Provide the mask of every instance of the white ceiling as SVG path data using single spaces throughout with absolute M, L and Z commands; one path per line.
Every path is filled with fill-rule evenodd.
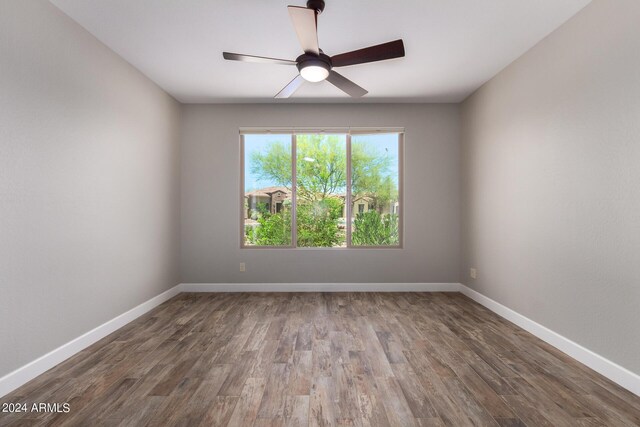
M 363 47 L 403 38 L 407 57 L 388 61 L 341 68 L 337 71 L 370 91 L 360 102 L 459 102 L 585 6 L 590 0 L 326 0 L 325 12 L 318 18 L 320 47 L 330 56 Z M 286 8 L 288 4 L 305 6 L 305 0 L 50 0 L 59 8 L 181 102 L 191 103 L 248 102 L 283 102 L 272 97 L 297 74 L 296 67 L 224 61 L 222 51 L 294 59 L 302 53 Z M 354 102 L 326 81 L 314 84 L 307 83 L 286 102 Z

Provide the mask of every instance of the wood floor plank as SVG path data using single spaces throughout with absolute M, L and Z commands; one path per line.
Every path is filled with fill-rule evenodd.
M 364 426 L 390 426 L 389 421 L 386 414 L 386 410 L 383 403 L 385 399 L 372 374 L 371 368 L 367 364 L 367 360 L 362 351 L 350 352 L 350 362 L 354 375 L 353 379 L 357 393 L 360 420 Z
M 372 371 L 373 375 L 377 377 L 384 377 L 393 375 L 389 362 L 384 351 L 372 326 L 361 320 L 360 323 L 360 331 L 362 338 L 365 343 L 365 349 L 364 354 L 367 359 Z
M 197 425 L 202 419 L 206 417 L 211 407 L 217 404 L 216 400 L 223 385 L 230 374 L 231 366 L 227 365 L 218 365 L 208 374 L 206 378 L 201 379 L 199 385 L 191 395 L 187 397 L 183 414 L 176 422 L 181 425 L 187 426 Z
M 299 331 L 299 327 L 296 321 L 292 320 L 293 321 L 287 321 L 279 338 L 279 344 L 277 348 L 274 360 L 277 363 L 285 363 L 289 362 L 293 355 L 295 349 L 297 337 Z
M 332 331 L 329 333 L 330 351 L 330 356 L 332 363 L 334 366 L 339 364 L 348 363 L 349 359 L 349 353 L 348 338 L 346 333 L 342 331 Z
M 410 365 L 416 374 L 425 391 L 429 394 L 432 403 L 437 413 L 445 425 L 450 426 L 468 426 L 473 424 L 458 408 L 456 403 L 452 398 L 444 385 L 443 380 L 432 367 L 425 355 L 415 351 L 405 351 L 404 353 L 408 360 Z
M 543 416 L 541 412 L 526 401 L 523 397 L 515 395 L 511 395 L 505 396 L 503 398 L 507 404 L 527 426 L 532 426 L 549 427 L 553 425 L 548 419 Z
M 257 418 L 264 418 L 269 419 L 282 418 L 284 410 L 285 400 L 290 373 L 290 365 L 286 363 L 272 363 L 270 374 L 266 384 Z
M 313 371 L 312 362 L 312 351 L 295 351 L 293 356 L 288 387 L 287 388 L 287 394 L 295 396 L 296 395 L 309 395 L 310 393 L 311 383 Z
M 172 366 L 171 368 L 164 378 L 150 391 L 149 395 L 156 396 L 169 396 L 174 390 L 186 376 L 186 375 L 196 362 L 198 358 L 194 357 L 192 358 L 186 359 Z
M 309 417 L 310 396 L 300 396 L 287 396 L 285 403 L 285 408 L 283 417 L 284 419 L 284 425 L 287 427 L 300 427 L 308 425 Z
M 317 377 L 332 376 L 332 371 L 333 361 L 331 355 L 331 343 L 327 340 L 314 340 L 312 348 L 312 364 L 313 378 Z
M 240 396 L 228 424 L 229 427 L 241 427 L 251 425 L 255 422 L 266 384 L 266 378 L 249 378 L 245 383 Z
M 457 404 L 457 408 L 470 420 L 474 423 L 478 423 L 485 426 L 497 425 L 497 423 L 484 407 L 476 400 L 473 395 L 464 385 L 460 379 L 456 378 L 448 378 L 443 380 L 445 386 L 448 390 L 452 398 Z
M 445 425 L 442 420 L 441 418 L 437 417 L 435 418 L 417 418 L 415 419 L 417 426 L 422 427 L 444 427 Z
M 0 426 L 196 426 L 427 426 L 640 426 L 640 398 L 462 295 L 445 293 L 259 293 L 181 294 L 82 351 L 3 398 L 2 402 L 32 402 L 69 403 L 69 414 L 41 412 L 0 414 Z
M 417 418 L 437 418 L 438 414 L 430 400 L 430 393 L 424 389 L 418 377 L 408 364 L 394 364 L 392 367 L 394 374 L 414 417 Z
M 295 351 L 308 351 L 312 349 L 312 339 L 313 327 L 312 323 L 304 323 L 299 327 L 298 334 L 296 342 Z
M 235 396 L 216 396 L 213 403 L 208 410 L 198 425 L 204 427 L 223 426 L 227 426 L 231 418 L 239 397 Z
M 313 379 L 310 396 L 309 419 L 309 425 L 323 427 L 334 426 L 336 418 L 335 397 L 335 390 L 334 379 L 331 377 L 318 377 Z
M 357 390 L 355 386 L 355 374 L 352 365 L 345 363 L 334 365 L 334 374 L 333 376 L 335 389 L 334 393 L 336 401 L 335 400 L 336 421 L 338 425 L 351 425 L 356 424 L 361 417 L 358 406 L 355 404 L 358 400 Z
M 389 423 L 393 426 L 415 426 L 417 423 L 402 390 L 395 377 L 380 377 L 376 378 L 376 383 L 380 388 L 383 399 L 383 403 Z
M 160 410 L 156 412 L 149 423 L 149 425 L 171 425 L 177 423 L 186 418 L 185 408 L 188 406 L 188 402 L 201 386 L 203 379 L 184 378 L 172 392 L 171 396 L 166 396 L 161 405 Z
M 457 367 L 455 371 L 462 382 L 473 395 L 476 400 L 495 418 L 516 419 L 515 415 L 495 391 L 469 366 Z
M 239 396 L 247 380 L 250 376 L 254 365 L 257 361 L 257 356 L 258 352 L 254 350 L 255 351 L 246 351 L 241 354 L 236 363 L 232 364 L 230 372 L 218 392 L 219 395 L 226 396 Z
M 526 399 L 527 403 L 532 406 L 555 426 L 571 426 L 576 420 L 572 417 L 544 393 L 540 393 L 540 391 L 529 384 L 522 378 L 508 378 L 507 380 L 512 387 L 522 396 Z

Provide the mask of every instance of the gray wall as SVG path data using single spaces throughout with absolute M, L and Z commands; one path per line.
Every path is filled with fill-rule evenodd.
M 460 184 L 459 117 L 458 106 L 413 104 L 395 105 L 187 105 L 183 111 L 181 200 L 182 204 L 182 282 L 238 282 L 459 282 L 460 220 Z M 240 249 L 239 222 L 239 128 L 248 126 L 275 127 L 308 126 L 405 127 L 405 235 L 404 250 L 330 249 L 286 249 L 278 250 Z M 239 273 L 239 263 L 245 261 L 247 272 Z
M 640 374 L 640 170 L 640 3 L 636 0 L 596 0 L 486 84 L 463 103 L 464 241 L 463 280 L 472 288 L 609 359 Z M 469 280 L 469 267 L 478 267 L 478 280 Z
M 178 143 L 180 106 L 147 79 L 45 0 L 0 1 L 0 377 L 158 294 L 179 282 L 179 147 Z

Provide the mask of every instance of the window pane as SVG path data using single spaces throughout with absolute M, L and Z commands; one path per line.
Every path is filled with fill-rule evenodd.
M 296 186 L 296 201 L 297 243 L 298 247 L 346 247 L 345 212 L 346 173 L 346 135 L 307 134 L 309 135 L 297 135 L 296 140 L 297 159 L 296 166 L 297 181 Z
M 291 246 L 291 216 L 292 160 L 291 135 L 244 135 L 244 242 L 246 246 Z
M 351 148 L 352 240 L 352 246 L 399 246 L 399 134 L 393 134 L 355 135 L 351 136 Z

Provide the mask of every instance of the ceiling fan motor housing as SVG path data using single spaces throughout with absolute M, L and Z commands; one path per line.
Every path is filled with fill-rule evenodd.
M 296 60 L 298 70 L 300 71 L 304 68 L 312 66 L 320 67 L 326 69 L 328 73 L 332 67 L 331 58 L 322 52 L 318 55 L 306 53 L 299 56 Z
M 325 1 L 323 0 L 308 0 L 307 3 L 307 8 L 312 9 L 314 9 L 318 14 L 322 13 L 325 7 Z

